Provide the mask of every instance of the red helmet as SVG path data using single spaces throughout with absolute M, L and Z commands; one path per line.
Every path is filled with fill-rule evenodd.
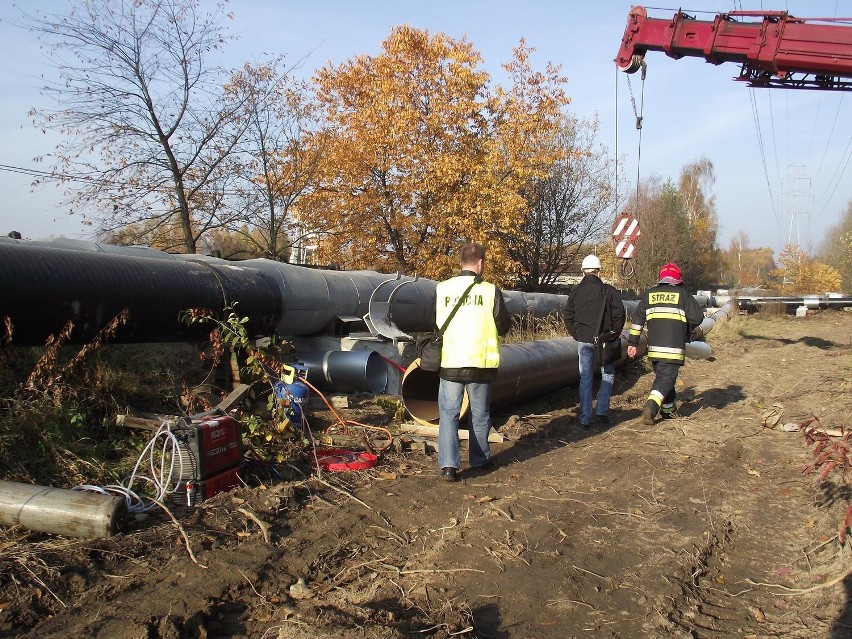
M 678 284 L 682 283 L 681 271 L 677 265 L 673 263 L 666 263 L 661 269 L 659 275 L 659 283 L 672 284 Z

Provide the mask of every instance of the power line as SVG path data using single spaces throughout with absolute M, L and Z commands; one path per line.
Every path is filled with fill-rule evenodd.
M 842 91 L 838 103 L 838 105 L 832 125 L 831 129 L 828 135 L 825 148 L 816 174 L 814 180 L 816 181 L 818 178 L 825 160 L 828 150 L 831 139 L 832 140 L 834 131 L 839 117 L 840 108 L 841 108 L 844 95 Z
M 772 94 L 770 91 L 767 95 L 769 103 L 770 125 L 771 134 L 773 145 L 773 151 L 777 176 L 779 183 L 782 181 L 778 159 L 776 130 L 774 123 L 774 110 L 772 104 Z
M 97 180 L 91 177 L 80 175 L 56 174 L 49 172 L 6 164 L 0 164 L 0 171 L 26 175 L 32 177 L 61 181 L 85 181 L 92 182 Z
M 755 124 L 755 129 L 758 141 L 765 178 L 770 197 L 770 201 L 772 209 L 773 215 L 779 225 L 781 221 L 775 206 L 775 198 L 773 194 L 768 172 L 767 164 L 765 154 L 765 149 L 763 141 L 756 101 L 754 95 L 754 88 L 749 87 L 749 94 L 751 102 L 753 116 Z
M 852 153 L 849 153 L 850 146 L 852 146 L 852 136 L 851 136 L 841 157 L 841 163 L 843 156 L 846 156 L 846 160 L 838 175 L 838 169 L 840 169 L 840 162 L 834 174 L 838 176 L 831 191 L 823 207 L 820 211 L 814 218 L 814 220 L 819 219 L 825 211 L 830 203 L 832 198 L 844 175 L 851 159 L 852 159 Z

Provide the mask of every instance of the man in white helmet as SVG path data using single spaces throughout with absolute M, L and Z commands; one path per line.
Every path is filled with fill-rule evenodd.
M 580 266 L 584 277 L 579 284 L 569 295 L 564 314 L 565 323 L 572 337 L 577 341 L 580 379 L 579 386 L 579 422 L 582 428 L 590 428 L 593 423 L 601 425 L 609 424 L 609 407 L 615 376 L 615 363 L 601 367 L 601 382 L 597 398 L 596 410 L 593 411 L 593 390 L 595 359 L 595 337 L 609 331 L 620 334 L 625 324 L 625 311 L 619 292 L 613 287 L 603 282 L 599 276 L 602 265 L 597 255 L 587 255 Z

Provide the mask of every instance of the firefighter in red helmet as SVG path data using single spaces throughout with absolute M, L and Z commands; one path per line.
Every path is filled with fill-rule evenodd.
M 664 419 L 672 417 L 675 411 L 675 385 L 679 371 L 685 360 L 684 352 L 686 342 L 699 337 L 699 326 L 703 319 L 703 312 L 694 298 L 683 285 L 680 269 L 675 263 L 667 263 L 661 268 L 657 285 L 644 292 L 638 304 L 630 326 L 628 340 L 628 357 L 633 358 L 636 354 L 636 349 L 643 327 L 647 326 L 647 356 L 654 366 L 655 378 L 648 399 L 642 411 L 643 424 L 652 425 L 658 411 Z

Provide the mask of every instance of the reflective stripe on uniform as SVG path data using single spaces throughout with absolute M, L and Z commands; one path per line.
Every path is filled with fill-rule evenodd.
M 658 346 L 649 346 L 648 348 L 649 352 L 665 353 L 672 354 L 683 354 L 684 350 L 679 348 Z
M 647 357 L 652 359 L 678 361 L 684 362 L 685 358 L 683 349 L 667 347 L 651 346 L 647 346 Z
M 629 330 L 629 335 L 637 335 L 637 336 L 641 334 L 642 328 L 643 326 L 639 324 L 631 324 Z
M 653 401 L 655 403 L 659 406 L 662 404 L 663 397 L 662 393 L 656 390 L 652 390 L 649 395 L 648 398 L 649 401 Z
M 651 307 L 646 312 L 646 320 L 657 319 L 668 319 L 686 323 L 687 321 L 685 314 L 683 310 L 657 307 Z

